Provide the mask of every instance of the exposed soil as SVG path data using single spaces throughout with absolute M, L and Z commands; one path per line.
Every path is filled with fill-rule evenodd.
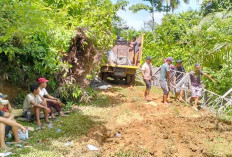
M 143 100 L 143 88 L 137 87 L 129 88 L 120 88 L 120 90 L 104 92 L 101 93 L 110 97 L 112 102 L 111 102 L 110 106 L 102 108 L 96 107 L 83 107 L 81 108 L 84 113 L 93 117 L 97 121 L 101 122 L 89 130 L 89 134 L 80 139 L 76 144 L 75 150 L 69 155 L 86 156 L 94 156 L 98 154 L 101 156 L 121 156 L 116 153 L 131 151 L 134 155 L 130 156 L 137 156 L 141 155 L 146 156 L 227 156 L 232 155 L 232 126 L 220 121 L 218 126 L 216 125 L 218 121 L 213 114 L 205 110 L 203 110 L 196 112 L 191 107 L 184 104 L 175 103 L 175 102 L 168 106 L 161 103 L 161 94 L 157 94 L 160 90 L 153 91 L 153 97 L 157 99 L 149 103 Z M 86 148 L 86 144 L 92 144 L 98 147 L 101 150 L 97 152 L 91 152 Z M 117 103 L 119 99 L 121 99 L 121 104 Z

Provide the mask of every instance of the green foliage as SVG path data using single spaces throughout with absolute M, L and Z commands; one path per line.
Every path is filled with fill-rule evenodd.
M 15 99 L 14 98 L 13 104 L 15 104 L 15 107 L 18 108 L 23 108 L 23 103 L 25 98 L 28 93 L 28 92 L 25 91 L 21 91 Z
M 133 5 L 130 7 L 130 11 L 131 10 L 135 13 L 139 11 L 143 10 L 150 11 L 148 12 L 152 13 L 156 11 L 160 11 L 159 12 L 163 11 L 168 12 L 176 8 L 180 3 L 180 1 L 178 0 L 167 0 L 169 1 L 165 0 L 144 0 L 142 1 L 147 1 L 151 4 L 150 5 L 142 4 L 144 3 L 139 3 L 135 5 Z
M 16 82 L 20 80 L 33 80 L 39 76 L 51 76 L 51 80 L 53 78 L 53 74 L 57 73 L 64 64 L 61 59 L 64 51 L 66 53 L 70 45 L 70 42 L 76 33 L 77 26 L 78 27 L 84 28 L 87 36 L 99 50 L 104 50 L 112 46 L 113 42 L 112 38 L 115 38 L 113 31 L 113 18 L 118 7 L 118 5 L 113 5 L 110 0 L 94 0 L 90 1 L 86 0 L 62 0 L 58 1 L 54 0 L 27 0 L 23 1 L 19 0 L 2 0 L 0 3 L 1 6 L 0 11 L 0 60 L 3 66 L 1 69 L 1 74 L 6 73 L 11 81 Z
M 202 5 L 202 9 L 201 9 L 203 14 L 206 15 L 210 13 L 224 11 L 224 10 L 228 10 L 228 11 L 232 9 L 232 1 L 230 0 L 205 0 Z
M 226 91 L 232 87 L 232 84 L 230 80 L 232 73 L 231 74 L 232 60 L 232 36 L 231 38 L 232 31 L 232 27 L 231 25 L 232 21 L 231 12 L 224 12 L 209 14 L 205 17 L 201 16 L 199 12 L 188 12 L 176 15 L 167 15 L 164 17 L 162 25 L 157 26 L 155 34 L 155 43 L 153 39 L 153 34 L 149 32 L 145 34 L 144 49 L 144 56 L 149 55 L 153 57 L 153 65 L 160 66 L 166 57 L 171 56 L 176 60 L 178 59 L 182 59 L 185 67 L 189 71 L 193 69 L 193 65 L 197 62 L 201 63 L 205 71 L 211 75 L 217 80 L 218 84 L 216 85 L 210 82 L 210 80 L 205 79 L 205 84 L 210 90 L 215 91 L 220 94 L 222 94 Z

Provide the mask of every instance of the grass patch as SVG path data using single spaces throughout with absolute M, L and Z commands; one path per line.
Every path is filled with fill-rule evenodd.
M 45 129 L 37 131 L 32 132 L 31 131 L 29 135 L 30 139 L 27 141 L 30 143 L 26 144 L 23 148 L 15 148 L 13 151 L 13 156 L 26 156 L 35 157 L 52 156 L 54 157 L 63 156 L 68 153 L 69 150 L 67 146 L 65 146 L 65 143 L 69 141 L 72 142 L 76 141 L 81 135 L 87 134 L 89 129 L 95 122 L 92 121 L 90 117 L 87 116 L 80 113 L 73 113 L 69 116 L 64 118 L 59 118 L 59 121 L 53 123 L 53 128 L 50 129 L 46 127 Z M 35 123 L 26 123 L 24 122 L 20 124 L 27 126 L 37 127 Z M 60 129 L 60 132 L 57 132 L 57 129 Z M 24 147 L 27 146 L 31 146 L 27 148 Z

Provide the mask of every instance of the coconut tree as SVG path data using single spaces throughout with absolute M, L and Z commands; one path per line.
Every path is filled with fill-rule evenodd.
M 132 5 L 129 9 L 135 13 L 139 11 L 144 10 L 148 11 L 151 15 L 152 26 L 152 30 L 153 32 L 156 23 L 154 14 L 157 12 L 171 12 L 173 13 L 176 8 L 177 8 L 180 3 L 180 0 L 142 0 L 145 2 L 149 2 L 148 6 L 147 4 L 139 3 L 135 5 Z M 187 3 L 190 1 L 188 0 L 184 0 L 185 3 Z

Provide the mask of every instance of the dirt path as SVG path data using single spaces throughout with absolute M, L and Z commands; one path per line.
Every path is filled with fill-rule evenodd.
M 109 97 L 109 105 L 104 107 L 94 106 L 81 107 L 83 113 L 94 118 L 97 123 L 95 126 L 90 129 L 88 135 L 81 138 L 75 145 L 75 149 L 72 150 L 68 156 L 150 156 L 176 156 L 180 157 L 191 156 L 232 156 L 232 125 L 223 122 L 219 122 L 219 129 L 216 129 L 216 120 L 214 115 L 206 111 L 195 112 L 191 107 L 184 104 L 172 103 L 169 107 L 161 103 L 161 97 L 159 89 L 153 89 L 152 93 L 154 98 L 157 98 L 152 102 L 148 103 L 143 100 L 143 87 L 134 87 L 130 88 L 116 87 L 108 92 L 103 91 L 101 95 Z M 101 150 L 96 152 L 90 152 L 86 147 L 87 144 L 91 144 L 96 146 Z

